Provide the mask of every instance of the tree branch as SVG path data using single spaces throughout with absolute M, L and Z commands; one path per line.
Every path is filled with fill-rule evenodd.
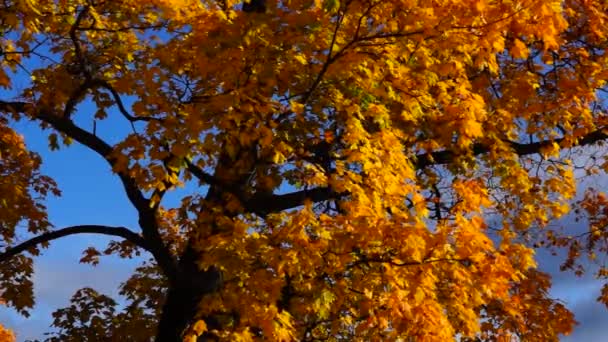
M 221 184 L 216 177 L 206 173 L 187 160 L 188 171 L 200 180 L 212 186 L 220 187 L 225 191 L 231 192 L 241 200 L 244 207 L 251 212 L 263 215 L 288 209 L 303 205 L 306 200 L 317 202 L 338 198 L 347 194 L 340 194 L 335 192 L 328 187 L 321 187 L 309 190 L 303 190 L 281 195 L 269 194 L 257 194 L 247 199 L 241 192 L 225 184 Z M 57 130 L 64 133 L 103 156 L 112 166 L 114 162 L 111 157 L 112 147 L 91 133 L 80 128 L 67 119 L 44 111 L 40 111 L 33 116 L 51 125 Z M 175 270 L 175 262 L 164 245 L 157 229 L 144 229 L 145 224 L 142 228 L 145 238 L 153 245 L 152 250 L 160 265 L 162 259 L 165 264 L 160 267 L 169 270 Z M 451 150 L 445 150 L 420 154 L 415 157 L 415 169 L 422 169 L 432 165 L 448 164 L 456 160 L 457 154 Z M 129 198 L 140 213 L 140 224 L 142 220 L 142 214 L 150 212 L 149 200 L 145 198 L 132 179 L 123 173 L 118 173 Z M 506 141 L 518 156 L 540 153 L 541 149 L 554 143 L 561 144 L 564 138 L 524 144 L 510 141 Z M 601 128 L 578 139 L 573 146 L 583 146 L 590 145 L 602 140 L 608 140 L 608 136 Z M 0 111 L 11 112 L 28 112 L 28 108 L 33 105 L 23 102 L 10 102 L 0 101 Z M 474 156 L 490 152 L 490 146 L 477 143 L 472 146 L 472 152 Z M 147 225 L 151 224 L 153 217 L 149 217 L 145 220 Z
M 337 193 L 326 187 L 314 188 L 316 189 L 298 191 L 282 195 L 265 195 L 255 196 L 245 203 L 246 208 L 252 211 L 269 213 L 281 211 L 301 205 L 307 200 L 314 202 L 318 202 L 332 199 L 336 199 L 345 195 Z M 416 155 L 416 161 L 415 165 L 416 169 L 421 169 L 433 165 L 440 165 L 452 163 L 456 158 L 456 153 L 449 150 L 445 150 L 435 152 Z M 508 141 L 508 143 L 516 154 L 520 156 L 535 154 L 540 152 L 542 148 L 547 147 L 554 143 L 561 144 L 565 138 L 550 140 L 526 144 Z M 572 147 L 591 145 L 603 140 L 608 140 L 608 134 L 604 133 L 601 128 L 588 134 L 579 139 Z M 490 147 L 482 144 L 474 144 L 472 149 L 473 155 L 476 156 L 490 152 Z
M 162 121 L 162 118 L 148 117 L 140 117 L 130 114 L 127 110 L 119 94 L 110 83 L 104 80 L 95 78 L 88 79 L 76 89 L 65 105 L 64 114 L 64 118 L 69 118 L 77 105 L 83 98 L 87 91 L 99 88 L 105 89 L 110 92 L 121 114 L 132 124 L 138 121 L 151 121 L 153 120 Z
M 442 262 L 455 263 L 459 263 L 465 266 L 468 266 L 472 263 L 470 259 L 466 258 L 462 259 L 458 258 L 444 258 L 426 259 L 419 261 L 396 261 L 390 258 L 374 257 L 364 257 L 350 264 L 348 268 L 362 264 L 373 263 L 384 263 L 399 267 L 415 266 L 419 266 L 427 264 L 437 263 Z
M 220 187 L 238 197 L 246 209 L 259 215 L 265 215 L 303 205 L 306 200 L 314 202 L 319 202 L 333 199 L 337 199 L 346 195 L 334 192 L 328 187 L 320 187 L 308 190 L 303 190 L 281 195 L 269 194 L 256 194 L 252 197 L 247 199 L 235 189 L 223 184 L 213 176 L 203 171 L 194 165 L 189 161 L 187 161 L 188 170 L 197 178 L 201 181 L 207 184 Z M 435 152 L 420 154 L 415 157 L 415 165 L 416 169 L 423 169 L 432 165 L 440 165 L 452 163 L 456 158 L 457 154 L 450 150 L 444 150 Z M 564 138 L 557 139 L 525 144 L 508 141 L 508 143 L 516 154 L 521 156 L 539 153 L 543 147 L 547 147 L 554 143 L 561 144 L 564 140 Z M 608 136 L 601 129 L 592 132 L 580 138 L 574 146 L 584 146 L 593 144 L 603 140 L 608 140 Z M 483 144 L 474 144 L 472 148 L 473 155 L 476 156 L 490 152 L 490 147 Z
M 319 187 L 308 190 L 302 190 L 280 195 L 272 194 L 257 194 L 255 195 L 244 203 L 245 208 L 253 212 L 263 214 L 268 214 L 281 211 L 303 205 L 306 201 L 319 202 L 332 199 L 338 199 L 346 194 L 337 193 L 328 187 Z
M 253 195 L 252 197 L 248 198 L 237 189 L 229 184 L 224 184 L 214 176 L 207 173 L 193 164 L 190 160 L 186 160 L 186 164 L 188 169 L 197 179 L 211 186 L 217 186 L 234 195 L 239 199 L 246 210 L 262 216 L 272 213 L 303 205 L 306 200 L 314 202 L 338 198 L 342 195 L 333 191 L 328 187 L 320 187 L 308 190 L 302 190 L 280 195 L 263 193 Z
M 133 178 L 122 172 L 117 172 L 128 198 L 138 212 L 139 216 L 139 223 L 142 230 L 143 236 L 149 244 L 150 250 L 158 264 L 170 281 L 176 280 L 177 263 L 165 245 L 159 232 L 154 210 L 150 205 L 150 202 L 142 193 Z M 115 160 L 111 155 L 113 148 L 107 143 L 95 135 L 83 129 L 76 125 L 68 118 L 64 117 L 58 113 L 54 113 L 43 108 L 38 109 L 32 104 L 24 102 L 6 102 L 0 100 L 0 111 L 11 112 L 26 113 L 37 119 L 49 124 L 58 131 L 65 134 L 95 152 L 106 160 L 113 167 L 115 164 Z
M 444 150 L 435 152 L 420 154 L 415 157 L 416 163 L 415 162 L 416 169 L 421 169 L 433 165 L 449 164 L 455 160 L 456 154 L 450 150 Z M 521 156 L 535 154 L 539 153 L 542 148 L 550 146 L 554 143 L 560 144 L 566 139 L 562 138 L 542 141 L 532 143 L 524 144 L 510 141 L 506 141 L 517 155 Z M 600 141 L 608 139 L 608 136 L 603 129 L 598 129 L 578 139 L 578 141 L 571 147 L 591 145 Z M 477 143 L 473 145 L 472 150 L 474 156 L 476 156 L 490 152 L 490 147 L 486 145 Z
M 185 161 L 188 171 L 191 173 L 198 179 L 202 182 L 203 182 L 209 185 L 218 185 L 219 181 L 212 175 L 204 171 L 200 168 L 198 166 L 194 165 L 190 159 L 186 158 L 185 157 Z
M 0 254 L 0 263 L 6 262 L 16 255 L 21 253 L 42 243 L 48 242 L 65 236 L 77 234 L 98 234 L 121 237 L 138 246 L 148 251 L 152 251 L 146 240 L 139 235 L 124 227 L 112 227 L 100 225 L 77 225 L 45 233 L 35 237 L 8 249 Z
M 110 145 L 98 137 L 74 124 L 71 120 L 42 111 L 40 111 L 34 114 L 35 117 L 49 124 L 57 130 L 65 134 L 97 153 L 109 162 L 110 166 L 114 166 L 115 160 L 111 156 L 113 149 Z M 148 207 L 148 200 L 144 197 L 142 193 L 131 178 L 123 173 L 118 173 L 128 197 L 132 204 L 139 210 Z

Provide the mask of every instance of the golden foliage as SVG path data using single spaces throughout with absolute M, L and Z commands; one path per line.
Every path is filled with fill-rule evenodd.
M 0 323 L 0 341 L 5 342 L 16 342 L 14 334 L 9 330 L 5 329 Z
M 375 0 L 266 0 L 262 10 L 241 10 L 242 4 L 228 0 L 66 1 L 26 0 L 0 4 L 0 25 L 7 34 L 0 40 L 0 85 L 18 96 L 0 100 L 0 193 L 0 231 L 7 252 L 19 246 L 14 235 L 19 223 L 26 220 L 30 234 L 47 233 L 49 225 L 42 202 L 48 192 L 58 193 L 53 182 L 38 173 L 40 157 L 27 151 L 20 136 L 8 124 L 16 120 L 34 120 L 50 130 L 49 145 L 52 150 L 76 141 L 103 157 L 119 177 L 139 217 L 141 237 L 99 229 L 102 234 L 123 236 L 125 243 L 112 242 L 103 253 L 129 257 L 143 250 L 151 253 L 158 268 L 142 267 L 121 289 L 132 303 L 127 314 L 140 328 L 159 318 L 165 333 L 190 339 L 210 335 L 225 341 L 278 340 L 391 340 L 442 341 L 455 339 L 552 341 L 571 331 L 576 321 L 563 305 L 548 296 L 549 278 L 535 268 L 534 247 L 541 244 L 570 250 L 564 268 L 575 268 L 583 250 L 591 255 L 607 252 L 606 195 L 592 191 L 575 203 L 578 159 L 567 154 L 607 139 L 603 96 L 608 78 L 608 8 L 604 1 Z M 91 337 L 103 330 L 140 331 L 109 309 L 93 324 L 88 314 L 69 307 L 55 317 L 64 339 L 75 333 L 74 316 L 89 325 Z M 19 298 L 7 285 L 20 271 L 25 280 L 31 276 L 31 258 L 19 257 L 2 263 L 3 298 L 20 310 L 33 306 L 30 282 Z M 571 203 L 590 223 L 587 244 L 547 225 L 568 213 Z M 118 137 L 105 137 L 79 123 L 127 120 L 133 133 Z M 73 301 L 114 308 L 115 302 L 89 289 L 79 292 Z M 179 188 L 188 193 L 175 208 L 166 207 L 165 195 Z M 81 261 L 97 263 L 101 252 L 89 248 Z M 605 173 L 606 164 L 586 168 L 588 173 Z M 180 317 L 171 322 L 169 311 L 181 305 Z M 603 266 L 597 275 L 606 280 L 608 272 Z M 23 81 L 23 68 L 29 72 L 29 80 Z M 43 243 L 59 237 L 46 234 Z M 605 289 L 598 300 L 608 302 Z

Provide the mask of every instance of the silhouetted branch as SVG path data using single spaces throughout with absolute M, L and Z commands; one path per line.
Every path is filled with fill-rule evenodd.
M 176 262 L 165 245 L 159 231 L 153 208 L 150 205 L 150 201 L 143 194 L 137 185 L 134 179 L 124 172 L 117 172 L 128 198 L 138 212 L 139 216 L 139 223 L 144 237 L 150 247 L 150 251 L 161 268 L 167 277 L 172 281 L 176 279 Z M 112 156 L 113 148 L 107 143 L 95 135 L 75 125 L 72 121 L 58 113 L 55 113 L 42 107 L 38 108 L 31 104 L 24 102 L 6 102 L 0 100 L 0 111 L 9 112 L 27 113 L 33 117 L 50 125 L 58 131 L 65 134 L 95 152 L 106 160 L 113 167 L 116 161 Z
M 451 150 L 445 150 L 434 152 L 421 154 L 416 156 L 416 161 L 415 165 L 418 170 L 433 165 L 448 164 L 454 161 L 457 155 Z M 543 148 L 551 146 L 554 143 L 560 144 L 564 141 L 564 137 L 559 139 L 547 140 L 525 144 L 509 141 L 507 142 L 515 153 L 520 156 L 535 154 L 539 153 Z M 604 133 L 604 129 L 598 129 L 580 138 L 574 143 L 572 147 L 590 145 L 608 139 L 608 135 Z M 472 146 L 472 151 L 475 156 L 487 153 L 490 151 L 490 147 L 486 145 L 477 143 Z
M 54 240 L 66 236 L 78 234 L 98 234 L 121 237 L 125 239 L 139 247 L 151 252 L 151 250 L 146 241 L 139 235 L 124 227 L 112 227 L 100 225 L 77 225 L 45 233 L 30 239 L 8 249 L 0 254 L 0 263 L 8 261 L 14 256 L 23 252 L 40 244 Z
M 209 185 L 218 187 L 236 196 L 241 202 L 245 209 L 261 216 L 300 206 L 304 204 L 306 200 L 313 202 L 317 202 L 339 198 L 341 195 L 333 191 L 328 187 L 320 187 L 308 190 L 302 190 L 280 195 L 263 193 L 264 194 L 254 194 L 252 197 L 248 198 L 237 189 L 229 184 L 224 184 L 214 176 L 205 172 L 190 161 L 186 159 L 186 164 L 189 171 L 199 180 Z
M 319 187 L 308 190 L 302 190 L 280 195 L 272 194 L 265 194 L 255 195 L 245 203 L 245 207 L 252 212 L 267 214 L 278 212 L 303 205 L 307 200 L 315 203 L 333 199 L 337 199 L 345 195 L 338 193 L 327 187 Z

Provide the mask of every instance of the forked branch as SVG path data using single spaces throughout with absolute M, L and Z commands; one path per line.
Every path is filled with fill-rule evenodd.
M 132 177 L 123 172 L 117 172 L 128 198 L 138 212 L 140 226 L 142 230 L 143 236 L 150 248 L 150 251 L 167 277 L 172 281 L 176 278 L 176 261 L 164 243 L 159 231 L 158 223 L 156 222 L 154 209 L 150 207 L 150 200 L 146 198 Z M 25 102 L 6 102 L 0 100 L 0 112 L 28 114 L 37 119 L 48 124 L 58 131 L 66 135 L 95 152 L 106 160 L 114 168 L 116 160 L 112 157 L 113 147 L 106 142 L 92 133 L 81 128 L 68 118 L 44 108 L 37 108 L 32 104 Z

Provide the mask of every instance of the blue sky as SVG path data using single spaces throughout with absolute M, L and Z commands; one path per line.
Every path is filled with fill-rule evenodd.
M 104 160 L 82 147 L 77 145 L 54 152 L 48 152 L 45 136 L 33 122 L 21 122 L 15 127 L 23 133 L 30 148 L 41 153 L 44 158 L 43 171 L 57 181 L 64 194 L 59 198 L 51 198 L 48 202 L 49 216 L 57 228 L 79 224 L 123 225 L 137 230 L 136 214 L 129 204 L 120 184 Z M 54 241 L 41 257 L 36 259 L 35 270 L 35 289 L 37 304 L 30 318 L 23 318 L 7 308 L 0 306 L 0 322 L 17 332 L 18 341 L 43 337 L 42 333 L 50 331 L 51 314 L 55 309 L 67 306 L 70 298 L 77 289 L 88 285 L 103 293 L 116 296 L 118 285 L 127 278 L 139 261 L 107 257 L 96 267 L 77 263 L 87 246 L 104 246 L 110 239 L 92 235 L 77 235 Z M 541 251 L 538 256 L 541 267 L 554 275 L 553 295 L 564 300 L 569 308 L 574 311 L 580 324 L 572 336 L 566 337 L 563 341 L 603 342 L 608 334 L 608 314 L 605 307 L 594 301 L 602 284 L 589 275 L 579 278 L 558 271 L 559 260 Z M 123 130 L 118 119 L 99 122 L 97 127 L 99 134 Z
M 111 172 L 107 162 L 78 144 L 55 152 L 48 152 L 47 141 L 35 122 L 19 122 L 16 128 L 24 133 L 29 149 L 40 152 L 44 157 L 43 172 L 51 176 L 58 182 L 63 194 L 58 198 L 50 198 L 48 202 L 48 210 L 51 221 L 57 228 L 81 224 L 104 224 L 114 226 L 123 225 L 137 230 L 136 213 L 128 201 L 117 178 Z M 137 263 L 135 260 L 124 260 L 117 258 L 104 258 L 99 268 L 77 263 L 84 248 L 91 246 L 103 247 L 111 239 L 93 235 L 75 235 L 53 241 L 50 248 L 44 251 L 43 256 L 36 259 L 35 268 L 35 280 L 37 304 L 30 318 L 25 319 L 13 313 L 10 309 L 0 307 L 0 321 L 12 328 L 18 333 L 18 341 L 41 336 L 43 332 L 48 331 L 51 320 L 51 312 L 66 305 L 75 291 L 84 286 L 91 286 L 107 294 L 117 294 L 118 284 L 127 278 Z

